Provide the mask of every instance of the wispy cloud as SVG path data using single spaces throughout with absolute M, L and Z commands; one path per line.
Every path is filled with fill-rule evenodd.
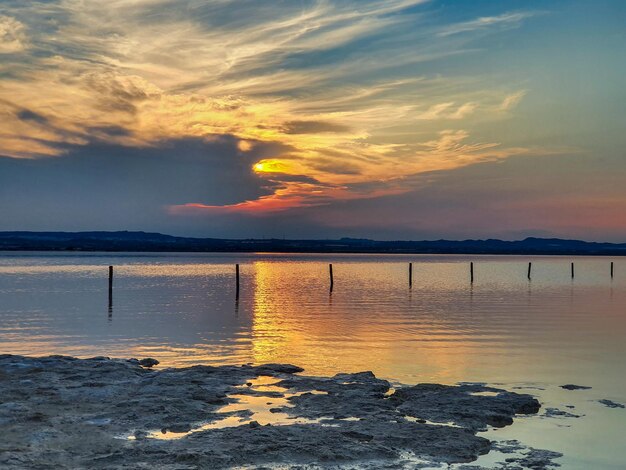
M 476 31 L 480 31 L 496 27 L 506 28 L 517 27 L 525 20 L 538 14 L 534 12 L 511 12 L 500 15 L 480 17 L 473 20 L 454 24 L 444 27 L 437 35 L 443 37 L 464 33 Z
M 425 112 L 418 114 L 416 118 L 422 120 L 451 119 L 455 120 L 457 119 L 461 119 L 473 113 L 477 107 L 477 103 L 469 102 L 456 106 L 454 102 L 448 102 L 446 103 L 441 103 L 430 106 Z
M 527 90 L 520 90 L 506 96 L 503 100 L 499 107 L 500 111 L 507 111 L 512 109 L 516 107 L 521 101 L 527 93 Z

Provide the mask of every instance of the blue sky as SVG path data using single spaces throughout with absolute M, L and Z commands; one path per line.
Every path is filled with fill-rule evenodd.
M 626 59 L 626 5 L 620 1 L 440 1 L 398 0 L 342 1 L 114 0 L 107 2 L 70 0 L 27 2 L 9 0 L 0 2 L 0 230 L 155 230 L 173 234 L 224 237 L 292 237 L 453 238 L 551 236 L 621 241 L 626 240 L 625 77 Z

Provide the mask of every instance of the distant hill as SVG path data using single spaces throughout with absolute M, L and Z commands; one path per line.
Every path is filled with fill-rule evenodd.
M 504 241 L 495 239 L 454 241 L 448 240 L 416 241 L 380 241 L 364 239 L 343 238 L 336 240 L 233 239 L 221 239 L 178 237 L 155 233 L 120 231 L 122 232 L 0 232 L 0 251 L 107 251 L 140 252 L 281 252 L 302 253 L 306 252 L 329 253 L 411 253 L 434 254 L 521 254 L 626 255 L 626 243 L 602 243 L 573 240 L 532 238 L 516 241 Z

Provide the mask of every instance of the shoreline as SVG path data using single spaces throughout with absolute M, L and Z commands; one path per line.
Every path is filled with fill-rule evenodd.
M 511 425 L 517 415 L 536 415 L 542 405 L 532 396 L 478 384 L 443 385 L 435 384 L 407 385 L 395 388 L 370 372 L 339 374 L 332 377 L 306 376 L 298 366 L 283 364 L 228 366 L 196 366 L 153 370 L 154 360 L 96 358 L 82 359 L 66 356 L 31 357 L 0 354 L 0 422 L 7 436 L 0 446 L 0 467 L 8 469 L 28 468 L 46 465 L 58 468 L 133 468 L 186 469 L 247 467 L 286 468 L 429 468 L 457 464 L 459 469 L 481 469 L 468 464 L 492 449 L 511 456 L 502 464 L 528 468 L 553 468 L 559 453 L 525 447 L 517 441 L 494 442 L 479 436 L 479 432 Z

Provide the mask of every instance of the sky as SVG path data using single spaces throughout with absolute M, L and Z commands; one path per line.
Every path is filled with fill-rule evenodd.
M 140 230 L 190 236 L 237 238 L 315 238 L 438 239 L 554 237 L 626 242 L 626 1 L 447 0 L 202 0 L 0 0 L 0 230 Z

